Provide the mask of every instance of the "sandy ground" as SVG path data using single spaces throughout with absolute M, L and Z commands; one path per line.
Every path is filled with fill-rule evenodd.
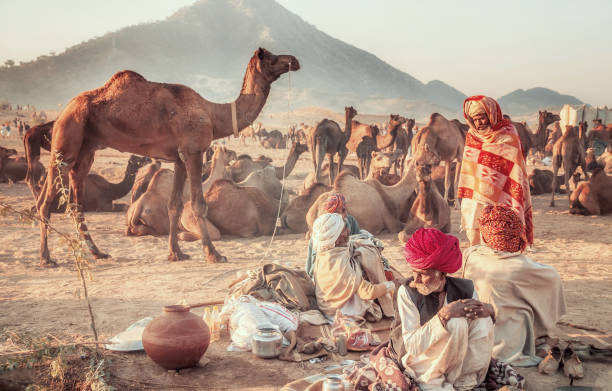
M 102 339 L 109 338 L 142 317 L 159 314 L 163 306 L 185 300 L 192 303 L 223 298 L 228 284 L 239 271 L 255 267 L 264 262 L 278 261 L 293 267 L 303 267 L 307 244 L 302 234 L 277 236 L 270 245 L 270 237 L 247 239 L 224 239 L 215 243 L 220 252 L 228 257 L 230 263 L 214 265 L 204 263 L 199 242 L 181 243 L 183 251 L 192 256 L 190 260 L 168 264 L 167 237 L 124 237 L 125 219 L 124 213 L 87 213 L 87 220 L 92 236 L 99 247 L 112 255 L 112 259 L 96 262 L 88 285 L 98 329 Z M 0 330 L 39 334 L 48 333 L 65 338 L 76 335 L 90 335 L 89 320 L 79 281 L 67 249 L 58 236 L 51 233 L 49 244 L 52 256 L 60 264 L 59 268 L 48 270 L 38 268 L 39 226 L 21 223 L 10 217 L 0 218 L 0 299 L 1 303 Z M 596 217 L 571 216 L 567 211 L 567 198 L 560 197 L 556 208 L 549 208 L 549 195 L 534 198 L 535 239 L 534 252 L 530 254 L 537 261 L 554 266 L 562 276 L 569 311 L 562 321 L 598 329 L 600 338 L 609 343 L 612 332 L 612 241 L 611 236 L 612 216 Z M 122 389 L 221 389 L 274 390 L 292 380 L 321 371 L 323 364 L 299 364 L 254 359 L 250 354 L 224 352 L 228 342 L 213 343 L 205 357 L 211 362 L 204 367 L 172 374 L 156 366 L 143 353 L 111 355 L 113 380 Z M 109 149 L 97 152 L 93 169 L 115 183 L 122 177 L 128 155 Z M 29 208 L 34 203 L 27 186 L 22 182 L 14 184 L 0 184 L 0 199 L 18 208 Z M 578 384 L 597 386 L 602 390 L 612 386 L 612 366 L 589 362 L 586 366 L 586 378 Z M 569 382 L 561 373 L 554 376 L 541 376 L 534 368 L 519 370 L 527 377 L 530 390 L 547 390 Z M 380 235 L 386 247 L 384 253 L 401 272 L 408 272 L 396 234 Z M 241 146 L 233 138 L 228 145 L 239 153 L 264 154 L 271 156 L 278 167 L 284 162 L 287 150 L 266 150 L 253 144 Z M 303 179 L 312 168 L 311 158 L 308 152 L 303 154 L 287 182 L 288 188 L 300 191 Z M 66 233 L 71 227 L 67 217 L 54 215 L 51 224 Z M 460 237 L 463 249 L 467 244 L 464 235 L 459 233 L 459 212 L 452 210 L 453 232 Z M 14 132 L 10 140 L 0 140 L 0 145 L 24 151 Z M 562 328 L 560 335 L 573 336 L 586 333 L 573 328 Z M 346 162 L 356 164 L 352 154 Z M 46 164 L 49 154 L 43 154 L 42 161 Z M 120 201 L 129 202 L 128 196 Z

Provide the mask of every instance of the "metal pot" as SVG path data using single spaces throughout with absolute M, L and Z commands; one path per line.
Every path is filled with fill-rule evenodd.
M 345 390 L 342 377 L 338 375 L 328 375 L 326 379 L 323 384 L 322 391 L 343 391 Z
M 281 333 L 277 330 L 273 328 L 264 328 L 258 329 L 257 333 L 252 338 L 252 350 L 255 355 L 261 358 L 274 358 L 280 355 L 283 338 Z

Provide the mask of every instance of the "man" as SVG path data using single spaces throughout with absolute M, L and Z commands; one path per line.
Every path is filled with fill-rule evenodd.
M 467 98 L 464 103 L 464 115 L 470 127 L 466 138 L 458 189 L 458 198 L 462 199 L 461 206 L 462 226 L 466 232 L 470 245 L 477 245 L 480 241 L 478 219 L 482 210 L 486 205 L 503 204 L 508 205 L 517 211 L 525 225 L 528 244 L 533 244 L 532 210 L 527 171 L 518 134 L 510 121 L 503 118 L 500 107 L 494 99 L 481 95 Z
M 380 320 L 383 312 L 387 315 L 393 316 L 393 306 L 389 293 L 394 291 L 395 286 L 392 281 L 385 281 L 385 275 L 380 260 L 367 254 L 372 254 L 368 248 L 358 248 L 353 245 L 349 245 L 349 228 L 340 214 L 332 213 L 327 213 L 318 217 L 313 224 L 312 244 L 317 256 L 313 269 L 313 275 L 315 286 L 315 291 L 318 307 L 327 317 L 332 318 L 338 310 L 345 315 L 363 317 L 367 315 L 370 320 Z M 383 310 L 374 301 L 375 299 L 379 299 Z M 364 278 L 364 274 L 368 277 L 369 281 Z M 384 304 L 386 298 L 388 305 Z
M 536 354 L 536 339 L 551 334 L 560 318 L 566 311 L 563 290 L 559 274 L 553 267 L 535 262 L 522 253 L 526 245 L 526 239 L 523 225 L 515 210 L 505 206 L 486 206 L 480 218 L 480 230 L 484 244 L 467 249 L 465 255 L 465 276 L 473 281 L 480 299 L 493 305 L 496 315 L 496 321 L 494 331 L 495 339 L 492 356 L 514 366 L 535 366 L 542 360 Z
M 346 202 L 344 196 L 340 193 L 334 192 L 331 193 L 326 202 L 324 207 L 327 212 L 340 214 L 344 218 L 349 230 L 349 235 L 360 234 L 360 229 L 359 224 L 353 216 L 348 215 L 346 208 Z M 309 241 L 307 258 L 305 266 L 305 270 L 310 277 L 313 278 L 313 271 L 316 252 L 313 247 L 312 240 L 312 236 Z
M 405 373 L 417 381 L 421 390 L 470 390 L 483 382 L 489 367 L 493 345 L 493 330 L 494 312 L 492 306 L 479 301 L 471 281 L 447 276 L 461 269 L 462 257 L 457 237 L 443 233 L 436 229 L 431 228 L 417 230 L 405 244 L 405 256 L 412 269 L 413 277 L 399 287 L 397 293 L 398 318 L 390 336 L 390 342 L 397 359 L 405 369 Z

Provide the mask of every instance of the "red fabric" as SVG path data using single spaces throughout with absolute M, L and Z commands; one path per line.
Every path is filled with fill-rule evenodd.
M 482 95 L 477 95 L 466 98 L 464 102 L 464 117 L 471 126 L 472 124 L 472 120 L 467 113 L 467 102 L 477 101 L 483 105 L 487 113 L 492 130 L 496 131 L 508 126 L 512 126 L 511 121 L 503 118 L 502 112 L 500 107 L 498 103 L 493 99 L 489 97 Z
M 345 206 L 346 202 L 344 196 L 340 193 L 335 192 L 337 193 L 332 193 L 327 200 L 325 204 L 325 210 L 329 212 L 330 213 L 335 213 L 337 209 L 341 207 L 341 206 Z
M 485 243 L 490 247 L 498 251 L 517 252 L 522 251 L 526 248 L 527 240 L 523 224 L 517 213 L 511 208 L 502 205 L 494 206 L 490 205 L 484 208 L 479 221 L 480 225 L 480 232 Z
M 407 262 L 413 267 L 419 269 L 434 269 L 444 273 L 454 273 L 459 270 L 462 264 L 462 254 L 459 248 L 459 240 L 454 236 L 445 234 L 434 228 L 422 228 L 415 232 L 406 243 L 405 248 L 405 257 Z

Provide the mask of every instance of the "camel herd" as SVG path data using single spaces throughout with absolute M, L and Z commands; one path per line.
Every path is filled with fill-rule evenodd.
M 374 234 L 385 232 L 395 233 L 402 242 L 420 227 L 434 227 L 446 232 L 451 231 L 450 210 L 456 196 L 467 125 L 458 120 L 450 120 L 438 113 L 432 114 L 428 124 L 414 132 L 415 120 L 392 113 L 384 126 L 356 121 L 356 108 L 346 106 L 344 127 L 332 120 L 323 119 L 315 126 L 292 127 L 287 134 L 252 124 L 265 104 L 272 83 L 286 72 L 300 70 L 298 59 L 289 55 L 275 55 L 260 47 L 249 61 L 240 95 L 234 102 L 223 104 L 209 102 L 186 86 L 151 82 L 131 71 L 118 72 L 102 87 L 82 93 L 73 99 L 56 120 L 30 128 L 24 139 L 26 159 L 14 159 L 16 151 L 0 148 L 0 180 L 25 180 L 37 202 L 36 208 L 41 218 L 41 265 L 53 265 L 48 249 L 46 224 L 52 212 L 59 211 L 57 179 L 61 175 L 69 184 L 72 200 L 77 207 L 80 233 L 95 259 L 107 257 L 94 243 L 84 222 L 84 211 L 126 211 L 126 236 L 169 235 L 169 261 L 176 261 L 189 257 L 180 250 L 178 240 L 201 240 L 207 262 L 226 262 L 211 242 L 225 236 L 251 237 L 262 235 L 309 232 L 316 217 L 322 213 L 330 192 L 341 192 L 346 199 L 348 212 L 358 220 L 362 228 Z M 585 150 L 586 123 L 577 128 L 571 126 L 553 143 L 553 173 L 535 169 L 529 180 L 534 194 L 551 192 L 553 205 L 555 192 L 559 192 L 557 169 L 563 166 L 565 189 L 569 191 L 569 178 L 579 166 L 588 180 L 569 193 L 572 213 L 599 214 L 612 212 L 612 179 L 606 172 L 612 164 L 609 151 L 599 158 L 589 157 Z M 89 173 L 96 151 L 108 147 L 131 153 L 123 181 L 114 185 L 98 175 Z M 290 148 L 284 166 L 271 166 L 271 158 L 240 155 L 211 141 L 239 133 L 241 145 L 252 139 L 266 148 Z M 545 154 L 549 135 L 546 127 L 560 119 L 557 115 L 544 111 L 539 113 L 539 127 L 534 134 L 522 123 L 515 123 L 526 157 L 530 149 Z M 293 194 L 284 187 L 283 180 L 290 174 L 303 153 L 310 150 L 314 170 L 305 178 L 301 194 Z M 41 148 L 50 150 L 52 158 L 46 171 L 39 161 Z M 345 159 L 351 152 L 356 154 L 360 166 L 345 165 Z M 129 207 L 112 203 L 132 191 Z M 173 162 L 173 170 L 162 168 L 161 161 Z M 586 169 L 593 169 L 590 180 Z

